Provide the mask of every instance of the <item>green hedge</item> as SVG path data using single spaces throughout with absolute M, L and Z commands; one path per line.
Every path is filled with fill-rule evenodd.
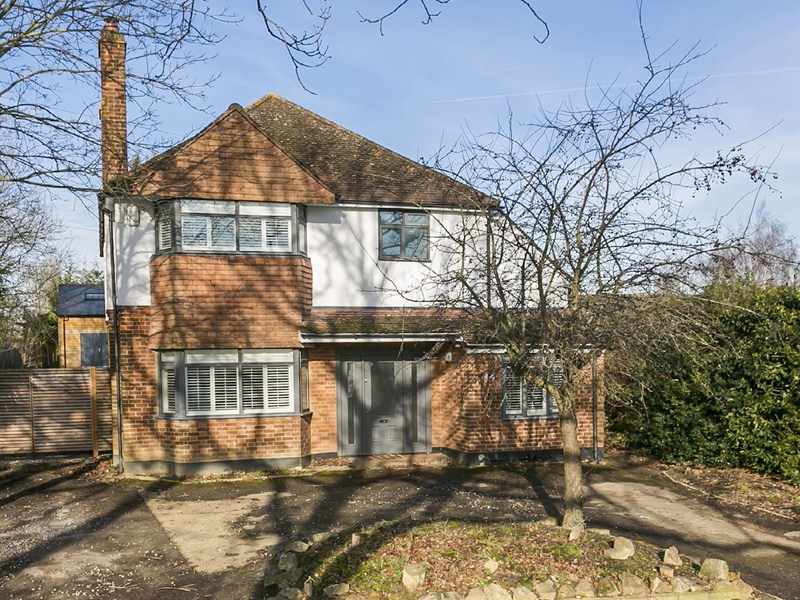
M 800 485 L 800 290 L 787 287 L 760 287 L 745 283 L 716 285 L 707 291 L 703 300 L 705 343 L 669 336 L 659 349 L 659 360 L 639 360 L 616 393 L 616 408 L 611 408 L 612 428 L 622 433 L 631 446 L 671 462 L 690 460 L 710 465 L 747 467 Z

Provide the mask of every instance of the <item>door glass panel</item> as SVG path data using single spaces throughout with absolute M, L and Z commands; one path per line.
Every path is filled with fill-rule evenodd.
M 395 416 L 396 410 L 395 362 L 390 361 L 377 361 L 372 363 L 371 380 L 371 412 L 373 417 L 386 416 Z
M 346 376 L 347 396 L 346 400 L 347 408 L 347 428 L 348 444 L 355 444 L 355 415 L 356 391 L 354 377 L 354 362 L 346 362 Z
M 417 364 L 411 364 L 411 384 L 410 388 L 411 398 L 411 413 L 412 421 L 411 425 L 412 431 L 411 433 L 412 443 L 419 443 L 419 429 L 418 400 L 418 387 Z

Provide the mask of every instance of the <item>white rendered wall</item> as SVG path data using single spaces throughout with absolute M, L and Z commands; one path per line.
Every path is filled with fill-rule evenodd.
M 149 202 L 127 200 L 115 203 L 115 221 L 112 225 L 116 259 L 117 290 L 118 306 L 150 306 L 150 278 L 149 264 L 155 248 L 153 205 Z M 106 279 L 106 307 L 110 308 L 112 295 L 110 261 L 111 257 L 110 244 L 111 239 L 109 224 L 106 220 L 106 245 L 105 249 Z
M 334 206 L 308 206 L 307 213 L 308 253 L 311 260 L 313 272 L 313 306 L 318 307 L 419 307 L 435 299 L 439 292 L 434 283 L 436 278 L 433 273 L 441 272 L 447 257 L 443 247 L 447 245 L 444 231 L 459 231 L 465 216 L 456 211 L 434 210 L 430 212 L 430 262 L 378 260 L 379 229 L 378 224 L 378 207 Z

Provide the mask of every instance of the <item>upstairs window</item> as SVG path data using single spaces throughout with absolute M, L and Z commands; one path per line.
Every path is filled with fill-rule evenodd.
M 534 384 L 514 372 L 510 365 L 506 364 L 503 369 L 503 416 L 509 418 L 522 418 L 555 417 L 559 414 L 555 398 L 545 388 Z M 557 386 L 563 384 L 563 370 L 557 366 L 548 371 L 547 375 L 548 383 Z
M 396 260 L 424 261 L 429 259 L 429 220 L 428 213 L 394 210 L 379 210 L 379 259 Z
M 156 208 L 156 240 L 158 252 L 226 252 L 261 253 L 305 253 L 305 211 L 304 206 L 269 203 L 197 200 L 185 200 L 161 203 Z

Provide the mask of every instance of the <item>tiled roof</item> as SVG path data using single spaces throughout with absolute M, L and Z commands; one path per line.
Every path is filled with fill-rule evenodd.
M 485 202 L 487 198 L 475 190 L 421 164 L 406 158 L 276 95 L 269 94 L 245 109 L 248 115 L 267 136 L 293 158 L 336 196 L 338 201 L 380 201 L 390 203 L 408 203 L 424 205 L 470 205 L 476 201 Z
M 451 335 L 460 334 L 464 326 L 464 314 L 457 311 L 441 311 L 433 309 L 314 309 L 301 330 L 306 334 L 315 335 L 398 335 L 432 334 Z

